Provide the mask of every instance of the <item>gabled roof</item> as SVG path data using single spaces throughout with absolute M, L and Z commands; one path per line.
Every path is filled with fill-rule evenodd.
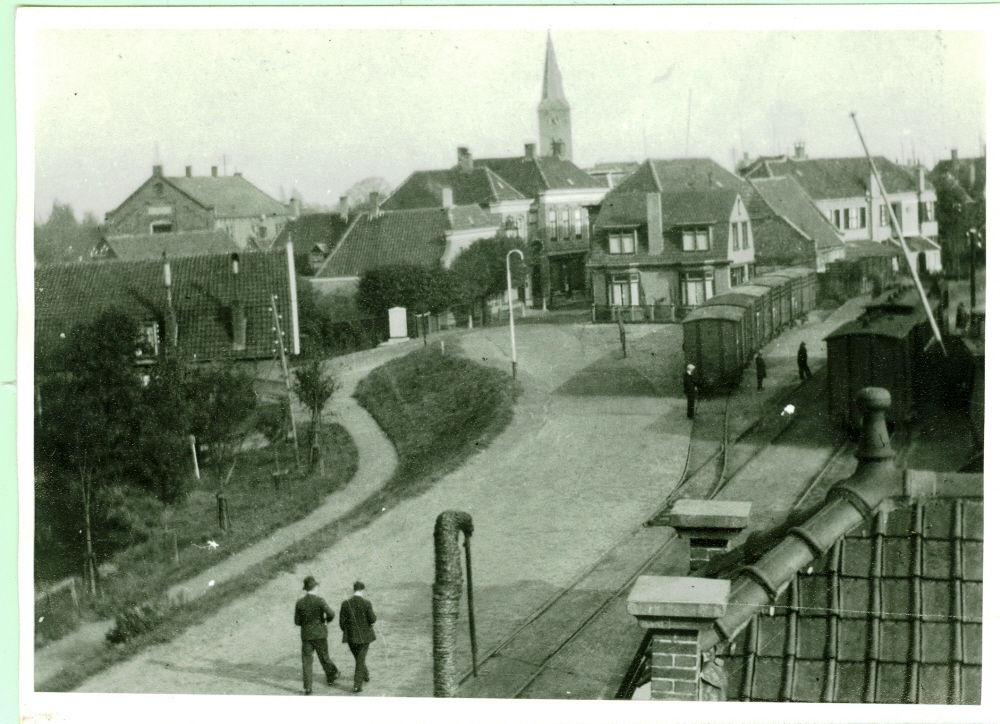
M 771 212 L 757 196 L 756 192 L 748 182 L 709 158 L 681 158 L 677 159 L 650 159 L 641 164 L 637 170 L 625 179 L 614 189 L 613 193 L 637 191 L 650 192 L 675 193 L 721 189 L 738 190 L 752 219 Z
M 525 199 L 524 195 L 488 167 L 477 167 L 470 170 L 464 170 L 457 166 L 447 170 L 417 171 L 410 175 L 390 196 L 382 205 L 383 210 L 401 210 L 442 207 L 442 189 L 449 186 L 452 190 L 453 203 L 457 205 L 477 204 L 484 206 L 492 203 Z
M 178 352 L 187 359 L 207 360 L 232 357 L 248 359 L 271 358 L 275 352 L 275 337 L 271 295 L 276 295 L 286 339 L 292 349 L 294 305 L 287 250 L 283 247 L 270 251 L 239 254 L 238 274 L 233 275 L 231 254 L 195 256 L 170 260 L 172 307 L 178 324 Z M 35 271 L 35 302 L 36 348 L 49 348 L 62 344 L 77 326 L 92 321 L 109 308 L 117 308 L 144 322 L 157 321 L 162 331 L 168 314 L 163 260 L 120 261 L 110 260 L 99 263 L 89 262 L 38 267 Z M 233 352 L 231 310 L 234 300 L 241 302 L 247 321 L 246 350 Z
M 804 189 L 794 179 L 783 177 L 779 178 L 758 179 L 750 181 L 766 205 L 778 216 L 807 238 L 815 242 L 818 250 L 825 250 L 843 246 L 843 242 L 835 229 L 824 214 L 820 212 Z
M 790 177 L 797 181 L 812 199 L 841 199 L 863 197 L 870 192 L 870 166 L 866 157 L 815 159 L 799 159 L 782 157 L 778 159 L 760 159 L 746 171 L 747 178 L 763 178 Z M 912 170 L 892 162 L 881 156 L 875 156 L 873 160 L 888 194 L 918 192 L 918 175 Z
M 545 191 L 556 189 L 595 189 L 608 188 L 605 184 L 589 175 L 578 167 L 571 161 L 553 156 L 521 156 L 505 158 L 474 159 L 474 167 L 488 167 L 527 198 L 535 198 Z
M 479 206 L 469 205 L 446 210 L 441 208 L 398 211 L 383 211 L 376 216 L 364 214 L 356 218 L 339 244 L 316 273 L 315 278 L 359 277 L 367 271 L 382 266 L 409 264 L 431 267 L 439 265 L 445 250 L 446 232 L 478 228 L 499 229 L 500 216 L 484 212 Z
M 170 259 L 190 256 L 224 254 L 241 251 L 240 247 L 236 245 L 225 231 L 217 229 L 154 234 L 118 235 L 105 237 L 95 248 L 94 256 L 101 257 L 102 248 L 106 248 L 110 253 L 109 258 L 121 260 L 130 260 L 161 259 L 165 253 Z
M 286 207 L 250 183 L 241 174 L 231 176 L 186 177 L 162 177 L 168 182 L 207 208 L 214 208 L 217 217 L 228 218 L 236 218 L 278 215 L 288 214 Z
M 296 253 L 308 253 L 318 246 L 323 246 L 327 249 L 333 249 L 347 230 L 348 222 L 338 213 L 306 214 L 287 223 L 274 241 L 273 246 L 283 248 L 290 240 Z
M 727 188 L 716 188 L 708 190 L 667 193 L 662 194 L 662 216 L 664 229 L 673 226 L 695 224 L 712 224 L 729 221 L 739 192 L 735 189 Z
M 601 228 L 608 228 L 618 226 L 635 226 L 647 223 L 647 201 L 645 192 L 628 192 L 620 193 L 616 190 L 608 195 L 601 204 L 599 212 L 595 221 L 595 226 Z

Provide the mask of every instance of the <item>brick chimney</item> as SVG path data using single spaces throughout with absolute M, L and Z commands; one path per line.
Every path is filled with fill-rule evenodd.
M 167 343 L 171 346 L 176 346 L 178 337 L 177 320 L 172 304 L 172 278 L 169 260 L 165 250 L 163 254 L 164 276 L 164 284 L 166 292 L 165 333 Z
M 799 141 L 794 144 L 794 158 L 797 160 L 805 160 L 807 157 L 805 153 L 805 141 Z
M 380 203 L 379 192 L 375 191 L 371 191 L 369 194 L 369 198 L 370 214 L 371 218 L 377 218 L 380 214 Z
M 153 165 L 153 176 L 158 177 L 163 177 L 163 169 L 162 165 Z
M 348 220 L 349 216 L 349 207 L 348 198 L 345 194 L 339 198 L 338 211 L 339 215 L 346 221 Z
M 651 700 L 697 701 L 702 699 L 700 691 L 703 645 L 712 631 L 714 621 L 726 613 L 731 581 L 690 577 L 639 576 L 627 599 L 627 611 L 636 618 L 640 626 L 650 631 L 651 637 L 649 646 L 652 656 Z
M 525 151 L 524 156 L 525 160 L 530 160 L 534 159 L 536 152 L 536 145 L 533 143 L 526 143 L 524 147 Z
M 690 571 L 694 572 L 703 567 L 715 557 L 730 550 L 732 543 L 749 524 L 751 502 L 693 499 L 681 499 L 676 502 L 666 519 L 667 524 L 675 529 L 679 538 L 690 541 Z
M 212 166 L 211 169 L 211 176 L 213 177 L 217 177 L 218 175 L 218 167 L 216 166 Z
M 922 165 L 918 165 L 918 192 L 923 193 L 926 189 L 926 185 L 925 170 Z
M 464 172 L 469 172 L 473 170 L 473 160 L 472 155 L 468 147 L 458 147 L 457 152 L 457 157 L 459 169 Z
M 244 351 L 246 347 L 247 320 L 243 304 L 239 296 L 239 276 L 240 256 L 235 251 L 230 258 L 231 271 L 233 276 L 234 295 L 231 307 L 232 339 L 232 345 L 233 351 Z
M 957 165 L 959 158 L 959 154 L 958 149 L 951 149 L 951 160 L 953 165 Z
M 453 197 L 453 191 L 451 187 L 446 186 L 441 189 L 442 205 L 443 208 L 448 209 L 452 208 L 454 206 Z
M 192 177 L 192 166 L 186 166 L 185 169 L 185 176 L 189 178 Z
M 648 192 L 646 195 L 646 207 L 648 246 L 650 256 L 663 254 L 664 243 L 662 215 L 662 198 L 660 192 Z
M 301 216 L 302 210 L 302 204 L 301 199 L 297 196 L 293 196 L 291 199 L 291 214 L 292 218 L 297 218 Z

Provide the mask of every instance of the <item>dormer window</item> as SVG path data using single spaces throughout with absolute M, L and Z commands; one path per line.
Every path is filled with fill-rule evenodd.
M 709 228 L 707 227 L 694 227 L 682 230 L 682 249 L 685 251 L 706 251 L 710 248 L 709 237 L 710 237 Z
M 636 243 L 635 230 L 622 230 L 609 233 L 609 254 L 631 254 L 635 253 Z

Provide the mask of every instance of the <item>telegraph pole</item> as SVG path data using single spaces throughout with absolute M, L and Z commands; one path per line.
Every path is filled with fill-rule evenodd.
M 273 317 L 275 327 L 277 343 L 280 354 L 280 360 L 285 381 L 294 445 L 295 457 L 297 469 L 301 471 L 301 466 L 299 446 L 296 423 L 293 412 L 292 401 L 292 386 L 287 361 L 280 315 L 278 314 L 276 296 L 272 294 L 271 297 Z

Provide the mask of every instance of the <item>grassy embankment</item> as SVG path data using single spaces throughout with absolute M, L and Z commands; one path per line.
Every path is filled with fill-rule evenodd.
M 86 679 L 152 645 L 169 642 L 189 627 L 197 624 L 233 602 L 248 595 L 282 573 L 310 560 L 344 537 L 364 526 L 399 502 L 424 492 L 441 476 L 454 469 L 476 451 L 488 444 L 511 421 L 518 388 L 505 374 L 461 358 L 426 349 L 381 366 L 359 385 L 356 395 L 360 404 L 373 416 L 396 447 L 400 464 L 385 486 L 340 519 L 311 534 L 284 551 L 250 568 L 243 574 L 218 585 L 210 593 L 186 605 L 168 611 L 155 628 L 124 643 L 106 647 L 47 681 L 35 683 L 39 691 L 70 691 Z

